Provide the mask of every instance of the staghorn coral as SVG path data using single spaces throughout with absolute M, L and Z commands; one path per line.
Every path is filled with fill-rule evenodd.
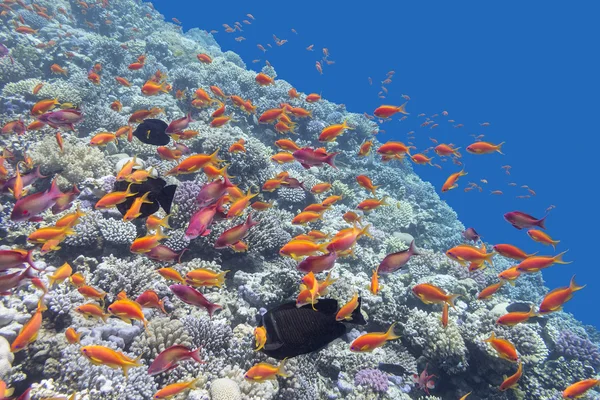
M 131 349 L 135 354 L 143 354 L 143 359 L 150 363 L 154 360 L 159 353 L 174 345 L 182 345 L 191 349 L 193 345 L 192 338 L 188 333 L 184 325 L 181 321 L 167 317 L 153 318 L 148 327 L 149 334 L 143 335 L 138 335 L 133 342 Z
M 140 257 L 135 257 L 125 262 L 120 258 L 111 255 L 102 258 L 102 262 L 98 264 L 91 278 L 91 282 L 106 292 L 115 295 L 124 289 L 128 296 L 134 298 L 147 289 L 151 288 L 153 282 L 159 278 L 150 260 Z

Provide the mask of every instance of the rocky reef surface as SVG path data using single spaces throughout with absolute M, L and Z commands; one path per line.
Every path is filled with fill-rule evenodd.
M 9 345 L 35 310 L 40 293 L 31 285 L 22 285 L 13 294 L 0 297 L 0 378 L 19 393 L 31 386 L 34 399 L 78 393 L 78 399 L 149 399 L 164 384 L 201 377 L 197 388 L 189 392 L 188 399 L 457 399 L 471 391 L 471 399 L 558 399 L 567 385 L 595 375 L 600 362 L 598 331 L 559 311 L 535 322 L 509 327 L 498 326 L 495 321 L 513 302 L 538 303 L 546 292 L 540 272 L 522 277 L 515 287 L 506 285 L 488 301 L 475 300 L 478 291 L 496 281 L 496 274 L 512 265 L 510 261 L 496 254 L 493 267 L 471 273 L 443 253 L 461 241 L 464 228 L 451 208 L 438 197 L 432 185 L 419 179 L 408 160 L 383 163 L 375 157 L 356 157 L 359 146 L 370 137 L 377 148 L 377 124 L 324 99 L 314 104 L 287 98 L 293 84 L 277 79 L 275 85 L 260 86 L 238 54 L 222 50 L 211 34 L 198 28 L 182 33 L 178 25 L 168 22 L 148 3 L 118 0 L 94 4 L 78 1 L 37 1 L 36 5 L 47 10 L 43 14 L 11 2 L 11 11 L 0 18 L 0 39 L 12 56 L 0 58 L 1 124 L 24 117 L 30 122 L 29 110 L 38 100 L 53 99 L 80 107 L 85 119 L 72 131 L 63 131 L 64 151 L 58 150 L 54 130 L 48 126 L 19 135 L 0 135 L 0 143 L 19 158 L 27 153 L 45 176 L 59 173 L 59 184 L 64 191 L 76 184 L 81 193 L 76 203 L 86 214 L 58 250 L 36 258 L 36 265 L 51 272 L 67 261 L 111 301 L 124 289 L 132 299 L 151 288 L 164 300 L 167 314 L 147 309 L 148 329 L 113 318 L 106 322 L 87 320 L 73 310 L 87 301 L 67 281 L 53 287 L 46 297 L 48 307 L 38 337 L 25 350 L 12 354 Z M 193 153 L 218 153 L 229 165 L 228 172 L 245 193 L 285 170 L 305 186 L 261 193 L 259 200 L 274 201 L 274 208 L 254 213 L 259 224 L 250 231 L 247 253 L 213 249 L 216 237 L 243 219 L 216 221 L 209 236 L 188 240 L 184 234 L 190 217 L 199 208 L 195 197 L 207 178 L 201 173 L 166 177 L 167 183 L 178 185 L 165 244 L 176 252 L 188 248 L 181 262 L 171 265 L 182 274 L 198 267 L 228 272 L 224 287 L 203 290 L 208 298 L 224 307 L 213 316 L 177 300 L 156 270 L 167 265 L 129 252 L 131 241 L 145 233 L 142 221 L 124 222 L 115 210 L 93 210 L 99 194 L 112 190 L 118 162 L 135 154 L 146 168 L 152 166 L 162 176 L 176 164 L 160 159 L 154 146 L 123 140 L 99 148 L 88 145 L 96 132 L 116 132 L 134 111 L 155 107 L 165 111 L 157 117 L 168 123 L 191 112 L 195 121 L 189 126 L 200 133 L 185 143 Z M 259 311 L 296 298 L 302 273 L 296 269 L 297 262 L 279 255 L 279 249 L 293 237 L 311 229 L 289 223 L 301 209 L 324 198 L 309 191 L 314 185 L 327 181 L 342 199 L 326 211 L 323 219 L 310 227 L 331 235 L 347 226 L 341 216 L 372 195 L 355 183 L 357 174 L 368 174 L 378 187 L 378 197 L 388 196 L 388 203 L 365 216 L 372 237 L 361 237 L 350 256 L 338 259 L 332 273 L 338 278 L 327 296 L 344 303 L 359 289 L 367 323 L 360 331 L 384 331 L 395 321 L 401 338 L 369 353 L 350 353 L 348 342 L 362 333 L 356 329 L 318 352 L 289 359 L 289 377 L 257 384 L 244 380 L 245 371 L 259 361 L 274 361 L 254 350 L 253 333 Z M 235 122 L 216 129 L 209 126 L 211 109 L 196 109 L 190 106 L 190 95 L 199 87 L 208 91 L 210 85 L 253 102 L 259 112 L 276 107 L 283 101 L 310 109 L 313 118 L 300 119 L 292 139 L 301 146 L 322 147 L 317 138 L 324 126 L 345 121 L 355 129 L 324 145 L 328 152 L 339 152 L 336 169 L 328 167 L 305 169 L 297 163 L 277 164 L 269 159 L 278 151 L 273 143 L 282 136 L 252 115 L 231 107 Z M 9 219 L 15 200 L 6 192 L 0 199 L 0 243 L 3 249 L 29 247 L 25 239 L 35 229 L 53 224 L 64 214 L 43 213 L 41 222 L 14 222 Z M 144 366 L 132 369 L 126 379 L 121 371 L 91 364 L 79 351 L 80 345 L 104 345 L 142 359 Z M 173 344 L 200 347 L 205 364 L 188 362 L 167 374 L 148 376 L 147 367 L 157 354 Z M 412 236 L 421 250 L 402 271 L 382 277 L 382 291 L 376 296 L 367 291 L 372 271 L 388 253 L 407 248 Z M 503 376 L 514 374 L 514 365 L 498 356 L 483 340 L 492 332 L 513 342 L 522 358 L 525 373 L 514 391 L 498 391 Z M 424 304 L 410 292 L 414 284 L 433 283 L 448 292 L 461 295 L 445 329 L 440 325 L 441 306 Z M 165 73 L 173 92 L 147 97 L 139 89 L 157 69 Z M 426 367 L 437 383 L 428 396 L 412 379 Z M 68 344 L 63 331 L 73 325 L 82 334 L 81 344 Z M 87 74 L 96 62 L 102 65 L 99 85 L 90 82 Z M 34 35 L 14 32 L 13 18 L 37 31 Z M 225 150 L 242 138 L 247 152 L 231 154 Z M 141 54 L 147 55 L 143 68 L 131 71 L 128 67 Z M 41 179 L 31 191 L 46 190 L 50 181 Z M 396 365 L 396 373 L 381 371 L 380 363 Z M 196 54 L 209 54 L 211 64 L 199 63 Z M 67 73 L 51 74 L 51 64 L 59 64 Z M 268 66 L 260 71 L 276 79 L 276 70 Z M 115 83 L 117 75 L 132 83 L 129 87 Z M 123 109 L 115 112 L 109 105 L 118 99 Z M 176 90 L 186 91 L 188 99 L 176 99 Z M 44 84 L 37 94 L 31 94 L 38 83 Z M 11 176 L 15 165 L 6 163 Z

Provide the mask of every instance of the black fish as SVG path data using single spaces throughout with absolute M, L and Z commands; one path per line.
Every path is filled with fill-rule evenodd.
M 143 203 L 140 209 L 141 215 L 137 218 L 145 218 L 159 210 L 160 206 L 169 215 L 172 202 L 177 186 L 173 185 L 166 186 L 166 181 L 160 178 L 154 178 L 150 177 L 147 181 L 139 184 L 131 184 L 131 193 L 138 193 L 133 196 L 127 197 L 126 201 L 120 204 L 117 204 L 117 208 L 122 215 L 126 214 L 136 198 L 143 196 L 144 193 L 149 192 L 148 200 L 153 202 L 150 204 Z M 114 191 L 125 191 L 130 184 L 125 181 L 117 181 L 114 185 Z
M 171 138 L 165 132 L 168 126 L 164 121 L 157 119 L 146 119 L 137 127 L 133 134 L 134 136 L 144 143 L 153 145 L 162 146 L 169 144 Z
M 317 311 L 313 310 L 311 304 L 298 308 L 295 302 L 286 303 L 268 311 L 262 316 L 262 321 L 260 325 L 265 327 L 267 334 L 267 340 L 262 352 L 273 358 L 280 359 L 313 352 L 321 349 L 334 340 L 345 334 L 347 329 L 346 324 L 335 320 L 338 309 L 338 301 L 333 299 L 320 299 L 315 305 Z M 367 324 L 360 311 L 361 298 L 359 298 L 357 307 L 352 314 L 352 318 L 348 323 L 363 325 Z
M 531 308 L 531 304 L 522 302 L 513 303 L 506 307 L 507 312 L 529 312 Z M 535 323 L 539 323 L 543 328 L 549 320 L 543 317 L 535 316 L 536 317 L 531 317 L 525 322 Z
M 384 372 L 386 372 L 397 376 L 401 376 L 411 373 L 405 369 L 406 368 L 401 365 L 397 364 L 379 363 L 378 365 L 378 369 Z

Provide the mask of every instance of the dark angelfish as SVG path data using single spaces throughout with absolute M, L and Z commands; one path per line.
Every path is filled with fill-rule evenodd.
M 136 195 L 128 197 L 126 201 L 116 206 L 121 214 L 125 215 L 137 197 L 143 196 L 146 192 L 150 192 L 148 198 L 152 203 L 149 204 L 143 203 L 140 210 L 141 215 L 137 218 L 143 219 L 155 213 L 162 207 L 167 214 L 170 214 L 172 202 L 177 186 L 175 185 L 166 185 L 166 181 L 160 178 L 150 178 L 146 181 L 139 184 L 131 184 L 130 192 L 136 193 Z M 114 191 L 125 191 L 130 184 L 125 181 L 117 181 L 114 185 Z
M 144 143 L 159 146 L 167 145 L 171 140 L 170 136 L 165 133 L 168 126 L 164 121 L 157 119 L 147 119 L 140 123 L 133 133 L 133 135 Z
M 267 339 L 264 348 L 260 350 L 272 358 L 283 359 L 320 350 L 333 341 L 346 333 L 347 327 L 345 323 L 336 321 L 336 315 L 339 309 L 337 300 L 332 299 L 320 299 L 315 305 L 315 311 L 310 304 L 298 308 L 295 302 L 284 303 L 268 311 L 262 316 L 260 325 L 265 327 L 267 334 Z M 361 313 L 359 297 L 359 306 L 354 310 L 348 323 L 353 324 L 365 325 L 366 323 Z

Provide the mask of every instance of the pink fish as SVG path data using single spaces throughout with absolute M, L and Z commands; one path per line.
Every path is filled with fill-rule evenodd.
M 233 227 L 223 232 L 216 241 L 214 247 L 217 249 L 225 248 L 229 246 L 232 246 L 239 242 L 247 236 L 249 232 L 249 229 L 258 224 L 258 222 L 251 219 L 252 215 L 250 214 L 247 218 L 246 222 L 239 225 Z
M 36 278 L 31 267 L 29 267 L 24 271 L 19 271 L 3 275 L 0 276 L 0 296 L 10 295 L 12 290 L 13 289 L 19 286 L 20 283 L 25 279 L 29 279 Z
M 176 260 L 180 263 L 181 257 L 187 249 L 183 249 L 180 253 L 178 253 L 168 247 L 164 245 L 159 245 L 152 248 L 149 252 L 145 253 L 146 256 L 151 259 L 157 261 L 172 262 Z
M 319 167 L 327 164 L 336 169 L 335 163 L 334 163 L 337 152 L 333 153 L 328 153 L 322 149 L 314 149 L 306 147 L 293 152 L 293 157 L 306 169 L 315 166 Z
M 473 241 L 477 241 L 480 239 L 480 235 L 476 232 L 474 228 L 470 227 L 463 232 L 462 233 L 463 237 L 467 240 Z
M 24 264 L 29 264 L 32 268 L 37 269 L 33 262 L 32 255 L 33 249 L 27 251 L 25 250 L 17 249 L 15 250 L 0 250 L 0 271 L 4 271 L 13 268 L 20 268 Z
M 545 230 L 545 219 L 547 218 L 548 214 L 539 220 L 532 216 L 522 212 L 518 211 L 512 211 L 514 212 L 509 212 L 504 215 L 505 220 L 509 222 L 511 225 L 517 229 L 530 228 L 537 226 Z
M 52 183 L 51 187 L 47 191 L 35 193 L 21 198 L 16 202 L 11 214 L 11 220 L 16 221 L 23 221 L 32 218 L 53 206 L 58 198 L 63 194 L 57 186 L 57 178 L 55 178 Z
M 220 202 L 204 208 L 202 208 L 192 215 L 188 226 L 185 233 L 185 237 L 190 240 L 197 238 L 199 236 L 207 236 L 211 231 L 209 228 L 218 210 L 221 214 L 224 210 L 221 209 Z
M 78 110 L 74 109 L 66 109 L 45 113 L 37 118 L 38 120 L 47 124 L 56 129 L 61 128 L 69 128 L 70 130 L 74 130 L 74 124 L 82 121 L 83 117 L 82 113 Z
M 168 126 L 165 132 L 168 134 L 175 134 L 181 132 L 187 128 L 191 122 L 196 122 L 190 117 L 192 116 L 189 112 L 186 116 L 172 121 Z
M 421 390 L 424 390 L 429 396 L 429 389 L 431 389 L 435 388 L 435 382 L 430 379 L 437 376 L 433 375 L 428 375 L 427 370 L 427 364 L 425 368 L 423 371 L 420 375 L 414 374 L 413 375 L 413 381 L 418 385 Z
M 337 256 L 336 252 L 331 252 L 324 255 L 314 256 L 310 256 L 306 258 L 298 264 L 297 269 L 303 272 L 307 273 L 311 272 L 316 273 L 322 272 L 330 269 L 334 267 Z
M 52 213 L 55 215 L 60 213 L 70 208 L 74 200 L 79 196 L 80 192 L 78 188 L 74 185 L 70 191 L 64 193 L 56 199 L 56 203 L 52 207 Z
M 235 187 L 235 185 L 226 177 L 224 177 L 224 180 L 217 180 L 204 185 L 201 189 L 197 196 L 198 203 L 202 206 L 207 206 L 216 202 L 224 195 L 228 188 Z
M 175 148 L 180 151 L 184 155 L 191 154 L 191 151 L 189 147 L 182 143 L 178 142 L 177 141 L 174 145 Z
M 21 179 L 23 183 L 23 188 L 28 186 L 35 182 L 36 179 L 46 178 L 47 176 L 41 175 L 40 171 L 40 167 L 38 166 L 35 171 L 31 172 L 27 174 L 21 175 Z M 12 177 L 6 181 L 0 190 L 4 192 L 9 191 L 9 190 L 14 191 L 14 185 L 16 180 L 16 176 Z
M 212 303 L 207 299 L 199 292 L 195 289 L 191 287 L 184 285 L 177 284 L 169 286 L 169 287 L 172 292 L 182 301 L 187 304 L 188 304 L 206 309 L 211 317 L 215 311 L 223 308 L 220 305 Z
M 169 371 L 177 367 L 179 362 L 190 359 L 194 360 L 199 363 L 204 364 L 200 356 L 200 348 L 193 351 L 182 345 L 173 345 L 160 353 L 154 360 L 148 369 L 148 374 L 152 376 Z
M 385 257 L 380 264 L 377 271 L 381 274 L 391 273 L 396 271 L 406 264 L 409 260 L 411 256 L 415 255 L 419 255 L 419 252 L 415 249 L 414 240 L 410 243 L 409 249 L 390 254 Z

